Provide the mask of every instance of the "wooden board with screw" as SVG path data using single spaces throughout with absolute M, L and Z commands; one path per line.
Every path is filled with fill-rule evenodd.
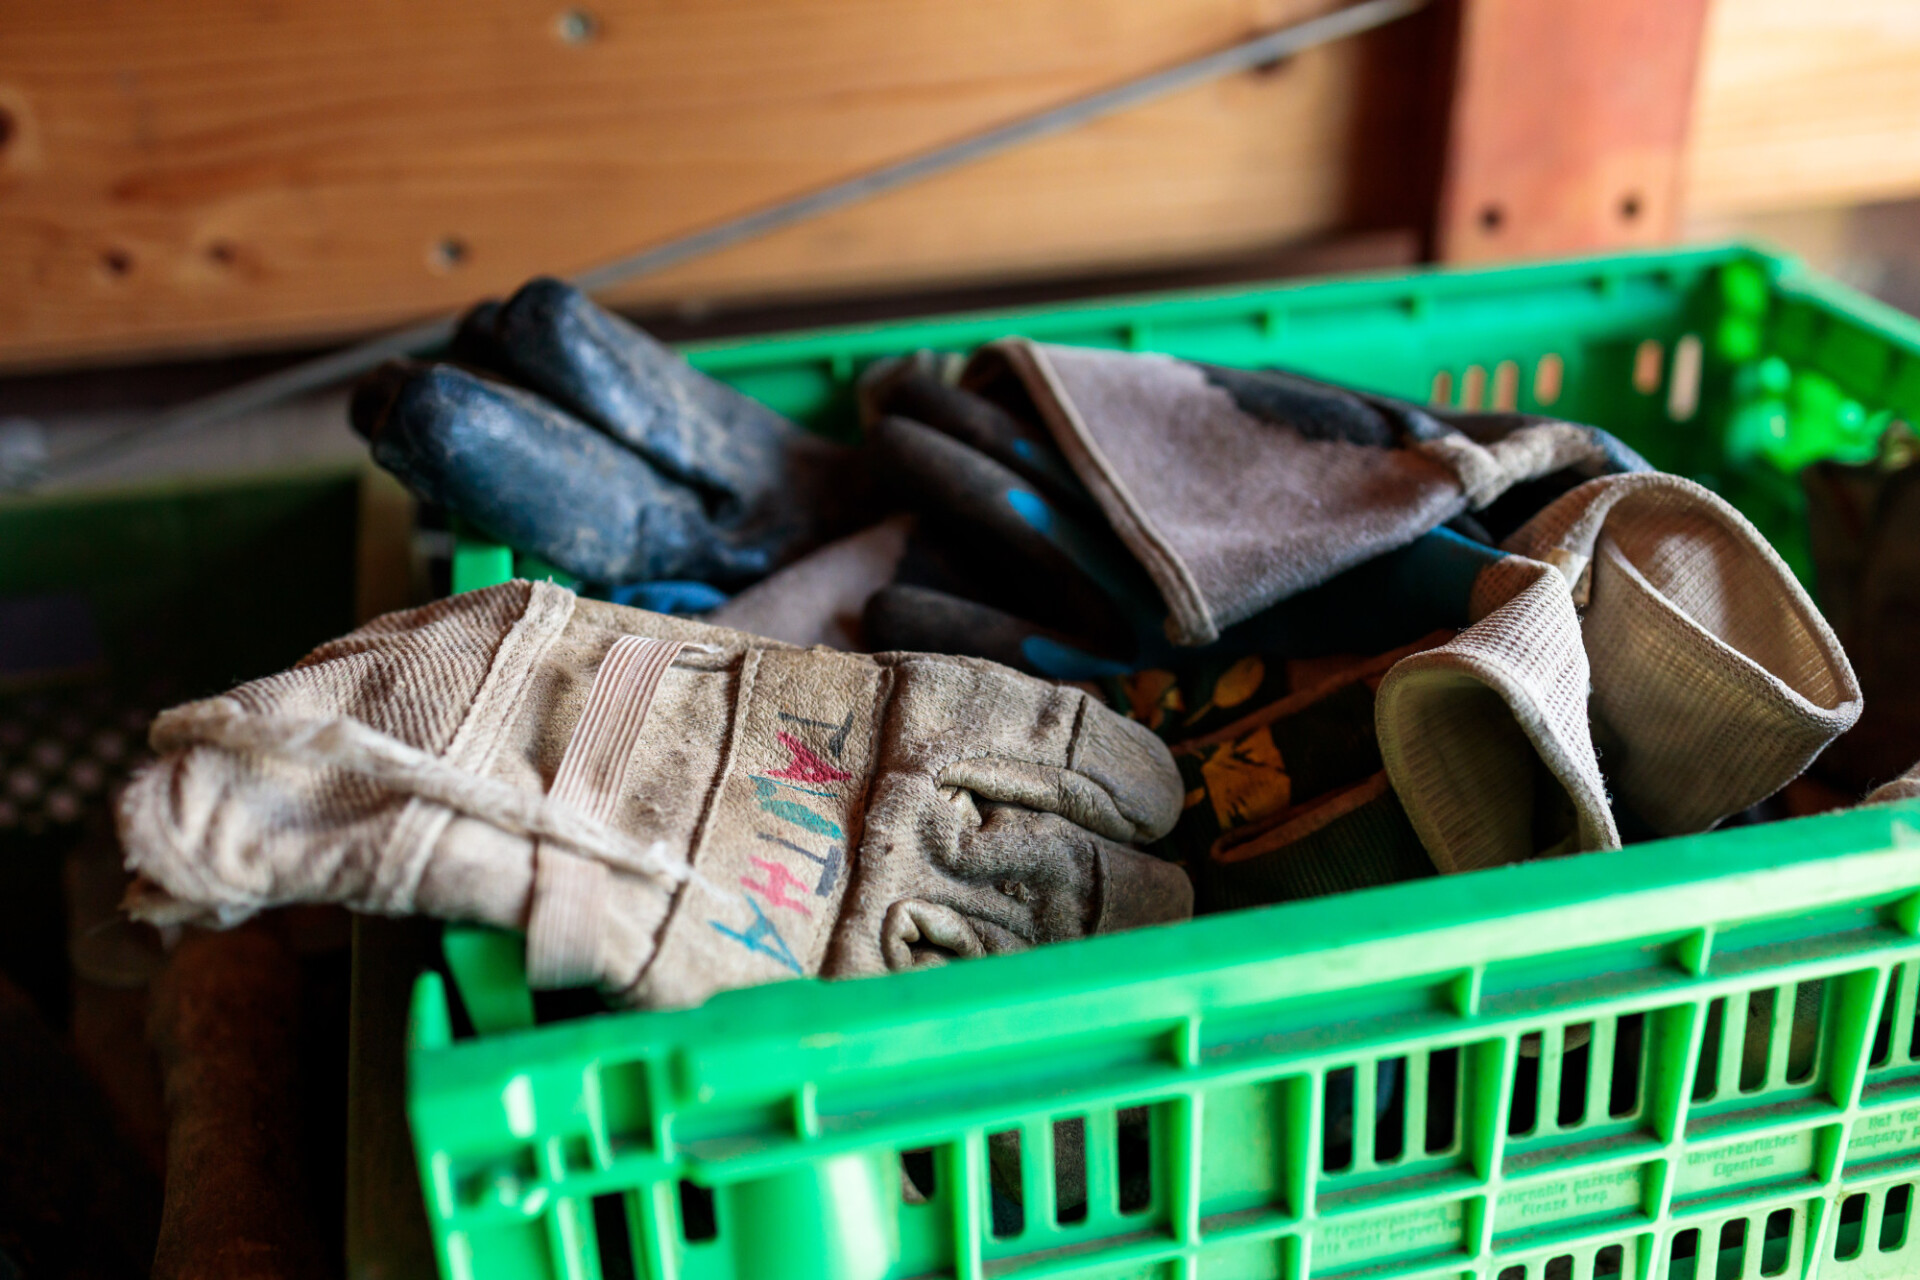
M 92 0 L 0 8 L 0 369 L 326 341 L 449 310 L 540 272 L 569 272 L 1336 6 L 1340 0 L 621 0 L 342 0 L 268 5 L 252 0 Z M 789 298 L 1158 268 L 1246 254 L 1336 230 L 1434 226 L 1444 257 L 1500 256 L 1657 239 L 1680 211 L 1728 212 L 1920 193 L 1920 9 L 1909 0 L 1716 0 L 1705 24 L 1690 111 L 1673 92 L 1700 2 L 1551 5 L 1470 0 L 1459 11 L 1511 17 L 1486 29 L 1506 44 L 1529 22 L 1566 69 L 1535 80 L 1600 112 L 1569 115 L 1510 92 L 1546 131 L 1544 188 L 1494 150 L 1433 209 L 1444 122 L 1447 4 L 1375 33 L 1121 115 L 636 284 L 620 300 L 648 304 Z M 1610 84 L 1608 48 L 1658 91 L 1655 111 Z M 1466 173 L 1458 126 L 1467 96 L 1455 104 L 1450 173 Z M 1613 143 L 1658 120 L 1655 139 Z
M 458 306 L 538 272 L 567 272 L 1331 8 L 1337 0 L 985 0 L 962 6 L 943 0 L 597 0 L 578 6 L 525 0 L 262 5 L 249 0 L 102 0 L 0 19 L 0 365 L 329 338 Z M 1362 81 L 1406 82 L 1368 69 L 1375 51 L 1412 37 L 1383 32 L 1174 97 L 664 275 L 629 290 L 628 300 L 790 295 L 1149 266 L 1254 250 L 1353 223 L 1371 177 L 1355 175 L 1362 156 L 1392 156 L 1405 121 L 1384 118 Z
M 1436 223 L 1436 248 L 1449 261 L 1484 261 L 1666 242 L 1678 224 L 1682 169 L 1708 0 L 1578 0 L 1546 5 L 1533 0 L 1467 0 L 1463 7 L 1446 164 Z
M 1920 6 L 1911 0 L 1714 0 L 1707 23 L 1707 56 L 1699 72 L 1687 200 L 1689 212 L 1705 216 L 1908 198 L 1920 193 Z

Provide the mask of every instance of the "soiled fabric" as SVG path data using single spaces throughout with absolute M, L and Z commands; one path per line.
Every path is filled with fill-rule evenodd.
M 278 902 L 331 901 L 378 913 L 418 912 L 527 930 L 529 976 L 538 986 L 597 984 L 623 1004 L 648 1007 L 692 1005 L 719 989 L 811 974 L 873 974 L 1188 916 L 1192 891 L 1180 870 L 1136 850 L 1170 829 L 1180 808 L 1179 774 L 1158 740 L 1076 689 L 1054 686 L 982 661 L 915 654 L 859 656 L 788 645 L 578 597 L 549 583 L 514 582 L 382 618 L 316 651 L 291 670 L 161 715 L 151 734 L 159 757 L 125 791 L 119 829 L 138 882 L 134 914 L 155 921 L 232 922 Z
M 898 514 L 850 536 L 825 545 L 769 576 L 707 614 L 706 622 L 804 647 L 818 645 L 849 651 L 869 649 L 860 620 L 870 598 L 892 580 L 905 553 L 913 522 L 910 516 Z
M 867 486 L 858 452 L 807 433 L 767 407 L 706 376 L 636 328 L 560 281 L 537 278 L 504 302 L 484 302 L 465 318 L 454 343 L 455 364 L 389 364 L 365 379 L 352 396 L 351 419 L 377 461 L 420 497 L 448 509 L 486 534 L 589 582 L 615 585 L 657 579 L 692 579 L 730 588 L 750 583 L 864 518 Z
M 1725 501 L 1691 481 L 1658 472 L 1596 478 L 1553 502 L 1502 544 L 1511 557 L 1482 571 L 1473 588 L 1474 623 L 1450 642 L 1397 663 L 1381 683 L 1376 711 L 1384 765 L 1421 839 L 1441 870 L 1466 870 L 1546 854 L 1617 846 L 1624 825 L 1645 836 L 1702 831 L 1779 790 L 1859 716 L 1862 695 L 1846 655 L 1805 592 L 1762 536 Z
M 1000 403 L 1028 402 L 1119 538 L 1150 577 L 1165 607 L 1167 633 L 1181 645 L 1208 644 L 1229 626 L 1412 540 L 1463 513 L 1487 508 L 1515 485 L 1570 470 L 1583 478 L 1646 467 L 1633 453 L 1594 428 L 1513 414 L 1449 414 L 1286 374 L 1222 369 L 1165 356 L 1061 347 L 1008 338 L 977 351 L 961 376 L 962 385 Z
M 1176 647 L 1152 642 L 1161 623 L 1197 657 L 1301 657 L 1333 651 L 1377 652 L 1439 627 L 1458 628 L 1455 638 L 1395 664 L 1372 702 L 1383 769 L 1401 813 L 1438 869 L 1451 872 L 1705 828 L 1779 790 L 1858 714 L 1859 694 L 1845 657 L 1781 561 L 1735 511 L 1696 484 L 1655 473 L 1602 431 L 1506 414 L 1446 415 L 1285 375 L 1206 368 L 1170 358 L 1051 348 L 1010 340 L 975 354 L 955 387 L 940 382 L 938 361 L 905 360 L 872 378 L 865 396 L 879 463 L 948 545 L 934 572 L 889 586 L 868 605 L 868 630 L 934 647 L 964 645 L 1060 678 L 1111 678 L 1179 666 Z M 1466 524 L 1504 536 L 1499 551 L 1434 523 Z

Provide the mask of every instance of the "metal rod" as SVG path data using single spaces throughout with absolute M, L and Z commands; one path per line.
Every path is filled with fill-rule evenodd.
M 738 216 L 579 273 L 571 281 L 586 292 L 595 293 L 776 231 L 1137 105 L 1376 28 L 1419 10 L 1427 0 L 1364 0 L 1360 3 L 1269 33 L 801 195 Z M 176 406 L 151 419 L 61 458 L 27 484 L 66 478 L 141 445 L 195 431 L 364 374 L 389 359 L 427 354 L 449 342 L 460 318 L 454 315 L 398 330 Z

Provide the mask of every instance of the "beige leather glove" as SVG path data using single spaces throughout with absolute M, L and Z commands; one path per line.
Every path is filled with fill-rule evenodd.
M 853 655 L 793 646 L 578 597 L 548 583 L 513 582 L 383 618 L 312 653 L 292 670 L 163 714 L 152 729 L 158 759 L 128 787 L 119 818 L 129 866 L 143 876 L 132 909 L 146 919 L 231 922 L 277 902 L 330 901 L 380 913 L 418 912 L 527 930 L 529 977 L 537 985 L 599 984 L 620 1002 L 649 1008 L 695 1004 L 716 990 L 808 974 L 866 974 L 1187 917 L 1192 893 L 1182 871 L 1130 848 L 1167 832 L 1183 801 L 1178 772 L 1158 739 L 1085 696 L 982 661 L 912 654 Z

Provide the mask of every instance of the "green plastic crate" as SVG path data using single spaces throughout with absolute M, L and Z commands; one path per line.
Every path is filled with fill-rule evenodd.
M 536 1026 L 515 936 L 449 929 L 443 949 L 476 1035 L 459 1037 L 443 977 L 427 972 L 413 990 L 408 1103 L 429 1219 L 447 1278 L 1104 1277 L 1271 1280 L 1349 1276 L 1567 1280 L 1920 1275 L 1920 1231 L 1910 1230 L 1920 1155 L 1920 804 L 1845 813 L 1248 911 L 906 975 L 840 983 L 798 982 L 727 993 L 689 1012 L 598 1015 Z M 868 358 L 923 345 L 962 349 L 1006 333 L 1317 372 L 1405 396 L 1513 402 L 1608 426 L 1659 464 L 1698 476 L 1738 500 L 1806 571 L 1792 481 L 1763 460 L 1730 466 L 1725 441 L 1756 456 L 1860 452 L 1865 431 L 1920 410 L 1920 325 L 1758 251 L 1726 247 L 1510 268 L 1246 289 L 848 329 L 692 348 L 695 363 L 788 413 L 832 431 L 850 421 L 849 381 Z M 988 1136 L 1019 1133 L 1022 1225 L 996 1236 Z M 1058 1140 L 1084 1151 L 1086 1210 L 1059 1213 L 1051 1157 Z M 508 552 L 469 542 L 456 553 L 455 587 L 485 586 L 512 571 Z

